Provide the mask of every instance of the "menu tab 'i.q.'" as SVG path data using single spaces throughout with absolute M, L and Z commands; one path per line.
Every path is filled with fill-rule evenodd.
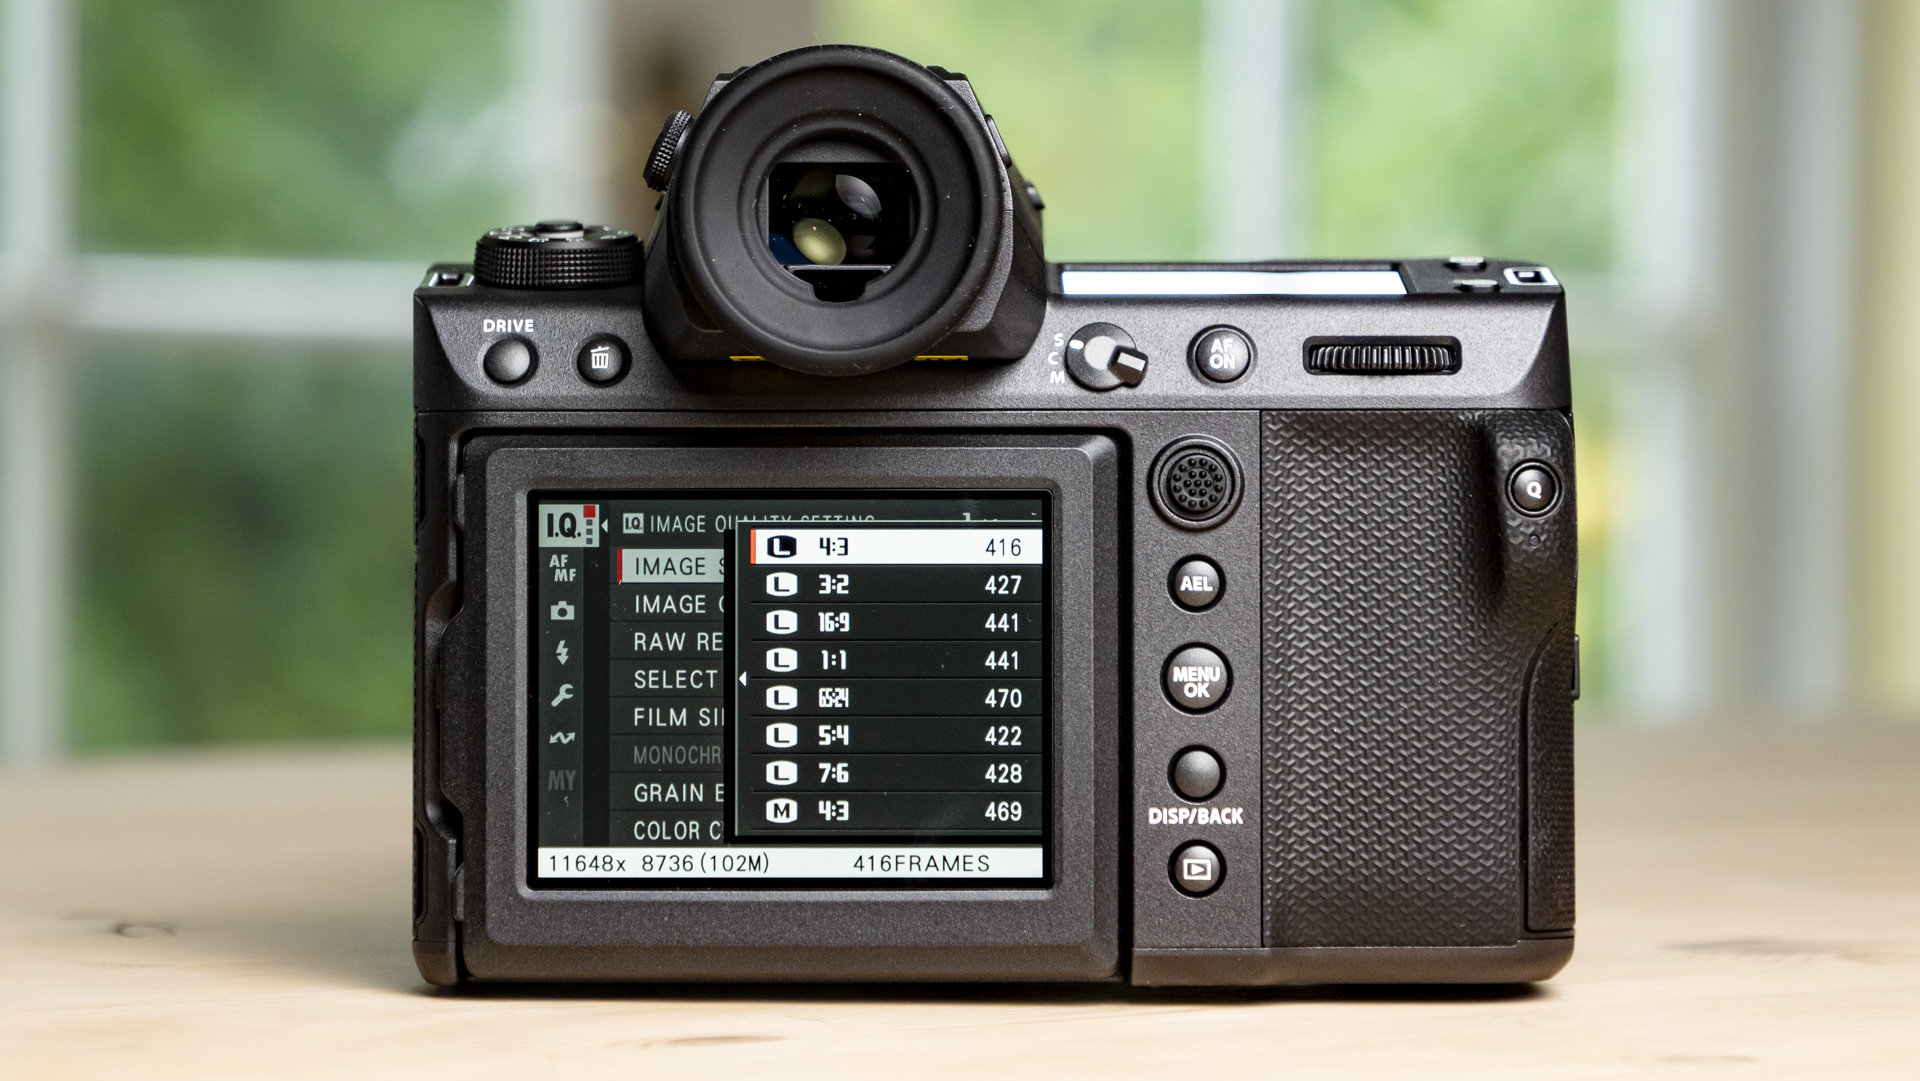
M 1044 493 L 778 494 L 748 492 L 684 496 L 607 493 L 534 496 L 532 741 L 533 884 L 563 880 L 574 886 L 737 879 L 768 881 L 863 880 L 892 885 L 972 879 L 1038 884 L 1048 880 L 1049 503 Z

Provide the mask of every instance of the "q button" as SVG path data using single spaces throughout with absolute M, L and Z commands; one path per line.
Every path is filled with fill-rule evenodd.
M 1204 645 L 1190 645 L 1175 652 L 1167 661 L 1163 673 L 1163 687 L 1169 699 L 1180 709 L 1196 713 L 1208 711 L 1216 707 L 1227 698 L 1231 685 L 1231 673 L 1226 661 L 1216 650 Z
M 1552 471 L 1541 463 L 1530 462 L 1517 467 L 1511 475 L 1509 482 L 1509 497 L 1516 507 L 1524 513 L 1533 516 L 1544 514 L 1552 509 L 1558 498 L 1558 482 Z

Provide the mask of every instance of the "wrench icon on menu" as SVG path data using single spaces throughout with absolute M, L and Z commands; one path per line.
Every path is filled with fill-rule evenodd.
M 562 684 L 550 705 L 556 707 L 565 701 L 573 697 L 573 688 L 571 684 Z

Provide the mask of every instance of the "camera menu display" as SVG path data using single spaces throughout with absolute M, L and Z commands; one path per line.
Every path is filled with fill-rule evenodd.
M 746 492 L 696 495 L 572 494 L 533 497 L 530 798 L 534 883 L 618 885 L 618 880 L 869 880 L 890 885 L 957 878 L 1036 883 L 1046 880 L 1049 609 L 1047 500 L 1043 494 L 781 494 Z
M 1040 572 L 1045 544 L 1040 527 L 995 525 L 775 527 L 742 528 L 736 532 L 736 561 L 744 588 L 734 613 L 740 663 L 735 751 L 735 833 L 742 837 L 916 832 L 1038 836 L 1041 824 L 1039 730 L 1042 709 Z

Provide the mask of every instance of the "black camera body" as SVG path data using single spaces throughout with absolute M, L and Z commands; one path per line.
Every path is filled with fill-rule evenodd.
M 646 171 L 664 200 L 651 238 L 563 221 L 488 234 L 471 264 L 436 264 L 415 296 L 416 502 L 415 959 L 427 980 L 1125 980 L 1144 985 L 1536 981 L 1558 972 L 1573 949 L 1572 704 L 1576 696 L 1574 471 L 1563 294 L 1545 267 L 1476 259 L 1322 263 L 1054 265 L 1042 258 L 1039 194 L 1019 174 L 964 78 L 867 49 L 833 46 L 791 52 L 719 80 L 698 117 L 670 119 Z

